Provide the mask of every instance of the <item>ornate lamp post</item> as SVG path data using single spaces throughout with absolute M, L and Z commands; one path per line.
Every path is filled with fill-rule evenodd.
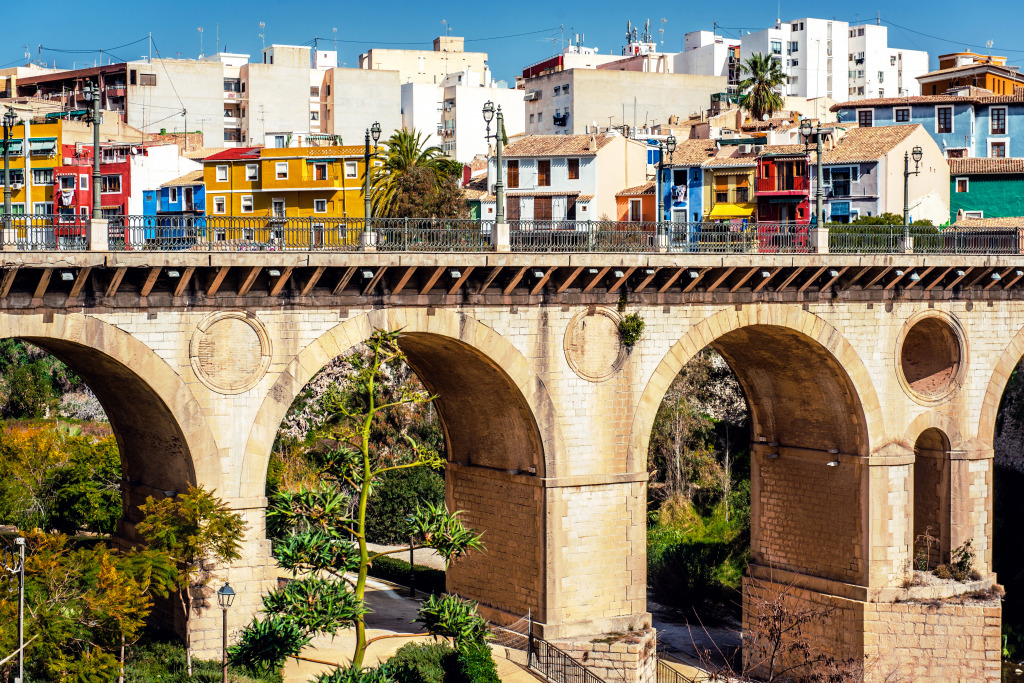
M 801 120 L 800 127 L 801 134 L 805 140 L 805 144 L 809 144 L 812 133 L 816 139 L 816 187 L 815 210 L 815 222 L 819 229 L 824 226 L 823 213 L 823 175 L 822 160 L 823 150 L 820 120 L 815 130 L 810 120 L 805 118 Z
M 909 175 L 916 175 L 920 173 L 919 166 L 923 156 L 923 149 L 919 146 L 915 146 L 911 153 L 905 153 L 904 184 L 904 197 L 903 224 L 905 228 L 904 234 L 907 235 L 909 222 Z M 909 164 L 911 155 L 915 163 L 915 171 L 910 171 Z
M 93 128 L 93 161 L 92 184 L 92 203 L 91 218 L 97 219 L 101 217 L 100 197 L 101 193 L 100 152 L 100 133 L 99 129 L 100 119 L 99 109 L 101 96 L 98 83 L 94 86 L 90 81 L 83 85 L 83 96 L 86 101 L 91 101 L 92 105 L 89 120 Z
M 4 234 L 6 237 L 11 226 L 11 216 L 12 212 L 11 201 L 10 160 L 10 156 L 11 134 L 16 121 L 16 117 L 12 110 L 8 109 L 3 116 L 4 162 Z
M 503 224 L 505 217 L 502 154 L 504 138 L 503 116 L 500 105 L 496 108 L 492 101 L 488 101 L 484 104 L 482 112 L 486 125 L 486 131 L 485 140 L 494 137 L 496 148 L 496 173 L 495 196 L 496 203 L 495 216 L 495 224 Z M 495 134 L 490 134 L 490 123 L 497 117 Z
M 24 594 L 25 538 L 19 536 L 13 540 L 17 547 L 16 551 L 6 548 L 0 557 L 0 565 L 8 573 L 18 575 L 18 588 L 19 598 L 17 631 L 18 635 L 18 673 L 14 683 L 24 683 Z
M 376 157 L 377 146 L 381 133 L 381 128 L 379 122 L 374 122 L 366 132 L 365 137 L 364 164 L 364 206 L 365 232 L 369 233 L 371 229 L 372 206 L 370 190 L 371 160 Z M 373 151 L 371 154 L 370 145 L 371 135 L 373 140 Z
M 664 201 L 662 185 L 665 152 L 667 151 L 671 158 L 678 144 L 674 135 L 669 135 L 666 140 L 658 142 L 659 152 L 658 172 L 656 186 L 657 198 L 656 221 L 659 226 L 664 222 L 663 210 L 664 211 L 663 205 Z M 661 234 L 661 228 L 659 227 L 659 234 Z
M 228 632 L 227 627 L 227 611 L 234 599 L 235 593 L 227 582 L 217 591 L 218 602 L 223 611 L 222 628 L 222 655 L 223 683 L 227 683 L 228 679 L 227 674 L 227 636 Z

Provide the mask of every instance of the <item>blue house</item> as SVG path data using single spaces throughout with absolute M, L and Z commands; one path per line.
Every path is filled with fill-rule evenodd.
M 676 149 L 666 162 L 662 178 L 663 203 L 664 211 L 662 220 L 684 223 L 698 223 L 702 221 L 704 210 L 703 204 L 704 172 L 702 164 L 713 157 L 717 148 L 713 140 L 684 140 L 678 142 Z
M 984 89 L 969 86 L 951 94 L 862 100 L 834 105 L 831 110 L 837 113 L 839 124 L 856 124 L 863 127 L 921 124 L 936 142 L 947 158 L 995 158 L 1024 157 L 1024 97 L 1017 95 L 996 95 Z
M 206 225 L 205 185 L 203 179 L 203 169 L 198 169 L 164 184 L 155 190 L 144 190 L 143 195 L 143 209 L 146 216 L 154 217 L 152 221 L 146 220 L 145 236 L 146 240 L 159 239 L 173 239 L 182 241 L 183 246 L 204 234 Z

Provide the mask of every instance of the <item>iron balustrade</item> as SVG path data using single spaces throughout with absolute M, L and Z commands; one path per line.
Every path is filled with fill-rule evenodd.
M 658 656 L 656 666 L 656 683 L 695 683 L 694 679 L 687 676 L 672 667 Z
M 563 651 L 550 643 L 538 637 L 529 638 L 528 664 L 530 668 L 536 671 L 553 683 L 603 683 L 602 679 Z
M 201 216 L 115 216 L 107 219 L 109 249 L 116 251 L 263 251 L 352 252 L 369 245 L 386 252 L 486 252 L 496 249 L 492 241 L 493 221 L 459 219 L 294 217 Z M 744 254 L 813 254 L 810 237 L 813 226 L 806 224 L 757 222 L 698 222 L 552 221 L 517 220 L 508 222 L 509 249 L 521 253 L 661 253 Z M 826 224 L 829 254 L 892 254 L 903 253 L 963 255 L 1024 254 L 1024 226 L 970 228 L 919 226 Z M 88 248 L 89 218 L 72 214 L 0 214 L 0 234 L 5 249 L 21 251 L 83 251 Z M 366 232 L 376 235 L 373 240 L 363 240 Z
M 757 192 L 773 192 L 806 191 L 809 187 L 809 179 L 805 176 L 795 176 L 774 175 L 760 178 L 757 179 Z

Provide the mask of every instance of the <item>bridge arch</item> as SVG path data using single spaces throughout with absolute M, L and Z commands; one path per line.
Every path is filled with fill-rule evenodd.
M 684 365 L 709 344 L 721 353 L 733 369 L 751 404 L 752 437 L 763 436 L 767 442 L 778 442 L 780 435 L 803 434 L 803 442 L 788 444 L 826 451 L 832 449 L 851 455 L 868 455 L 873 445 L 884 443 L 885 427 L 880 402 L 868 372 L 856 351 L 830 323 L 796 306 L 757 305 L 720 311 L 693 326 L 663 357 L 645 388 L 633 418 L 627 459 L 634 470 L 645 465 L 650 434 L 661 400 Z M 823 429 L 810 430 L 816 423 L 825 428 L 834 417 L 843 419 L 833 426 L 840 429 L 833 439 L 822 438 Z M 814 431 L 814 438 L 807 438 Z
M 1024 356 L 1024 327 L 1021 327 L 1006 346 L 996 363 L 986 387 L 981 407 L 977 430 L 978 440 L 990 448 L 994 444 L 996 422 L 1002 398 L 1014 369 Z
M 210 489 L 219 488 L 221 481 L 217 445 L 200 405 L 187 385 L 168 363 L 136 337 L 100 319 L 78 313 L 49 315 L 0 313 L 0 337 L 22 339 L 44 349 L 64 362 L 82 378 L 94 393 L 107 414 L 121 454 L 124 483 L 124 506 L 127 519 L 132 522 L 131 513 L 148 496 L 201 483 Z
M 547 530 L 544 514 L 544 482 L 554 474 L 564 449 L 554 405 L 544 385 L 520 351 L 491 328 L 461 313 L 443 309 L 412 308 L 379 310 L 340 323 L 301 350 L 278 377 L 259 410 L 246 447 L 241 484 L 243 497 L 262 495 L 274 437 L 291 404 L 309 380 L 329 362 L 364 341 L 375 328 L 404 330 L 399 342 L 418 378 L 437 397 L 436 403 L 448 450 L 446 497 L 450 508 L 460 510 L 467 524 L 483 532 L 486 552 L 474 553 L 454 564 L 447 573 L 448 590 L 468 597 L 499 613 L 522 615 L 529 611 L 542 621 L 547 617 L 550 601 L 545 554 Z

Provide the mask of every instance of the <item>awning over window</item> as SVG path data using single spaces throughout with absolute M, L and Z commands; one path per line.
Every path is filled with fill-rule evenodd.
M 720 219 L 743 218 L 749 218 L 754 212 L 755 206 L 750 204 L 716 203 L 708 217 L 713 220 Z
M 5 144 L 9 144 L 10 148 L 10 154 L 13 155 L 18 156 L 23 154 L 23 147 L 24 139 L 12 139 L 7 143 L 5 143 L 0 139 L 0 152 L 4 152 Z
M 54 154 L 56 150 L 57 141 L 56 137 L 50 137 L 48 138 L 32 138 L 30 141 L 30 149 L 33 154 Z

